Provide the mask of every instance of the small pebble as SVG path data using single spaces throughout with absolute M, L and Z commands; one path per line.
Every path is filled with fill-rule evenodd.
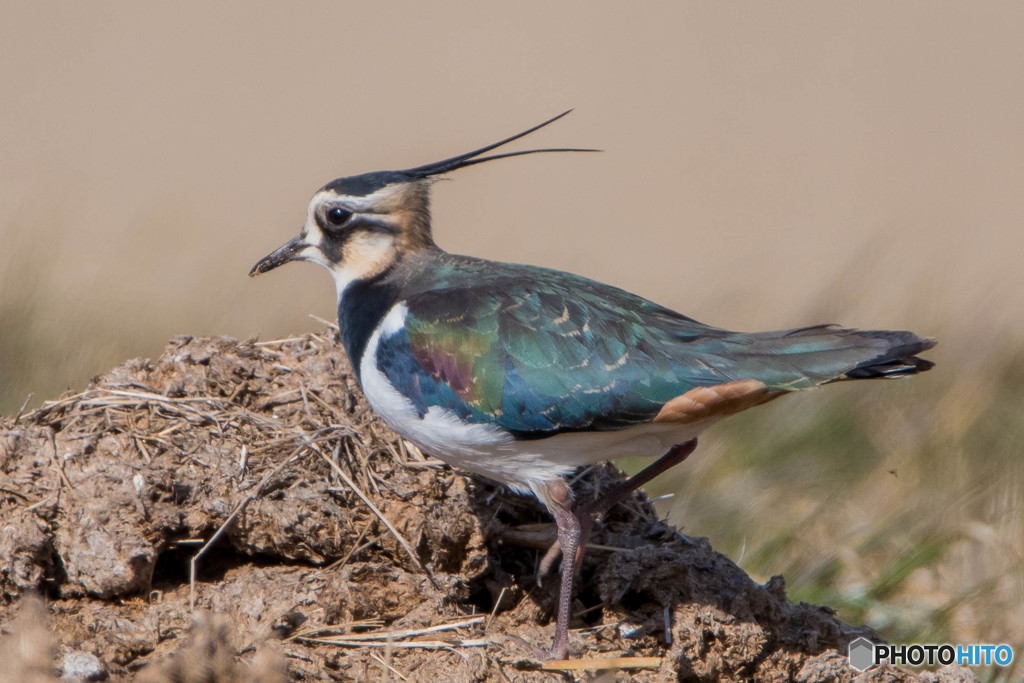
M 618 626 L 619 636 L 625 638 L 632 638 L 638 636 L 643 628 L 639 625 L 626 623 L 620 623 Z
M 63 680 L 76 682 L 85 681 L 103 681 L 107 679 L 108 675 L 103 662 L 92 654 L 80 651 L 72 651 L 65 655 L 63 661 Z

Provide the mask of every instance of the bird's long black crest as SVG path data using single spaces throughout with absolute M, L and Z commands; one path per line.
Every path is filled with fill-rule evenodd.
M 519 139 L 568 115 L 573 110 L 568 110 L 529 129 L 500 141 L 470 152 L 437 162 L 409 169 L 397 171 L 381 171 L 340 178 L 325 185 L 323 189 L 335 191 L 340 194 L 362 196 L 368 195 L 389 184 L 424 179 L 488 161 L 504 158 L 531 154 L 553 152 L 596 152 L 601 150 L 572 148 L 552 148 L 536 149 L 485 156 L 480 155 Z
M 592 149 L 570 148 L 551 148 L 537 149 L 506 153 L 482 157 L 480 155 L 519 139 L 562 118 L 572 112 L 570 109 L 529 129 L 497 142 L 467 153 L 462 154 L 445 160 L 409 169 L 399 172 L 417 178 L 425 178 L 445 173 L 472 165 L 503 158 L 539 153 L 558 152 L 597 152 L 602 150 Z

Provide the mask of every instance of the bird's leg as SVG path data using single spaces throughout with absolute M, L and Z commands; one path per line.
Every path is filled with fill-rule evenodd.
M 615 505 L 628 495 L 654 478 L 684 461 L 695 449 L 698 440 L 694 439 L 683 444 L 674 446 L 663 456 L 643 470 L 624 482 L 604 492 L 594 501 L 581 507 L 576 514 L 581 532 L 577 555 L 576 570 L 581 565 L 583 557 L 594 523 Z M 560 542 L 556 542 L 548 550 L 539 565 L 538 577 L 546 575 L 558 557 L 562 547 Z
M 595 521 L 630 494 L 656 477 L 682 462 L 695 450 L 697 443 L 696 437 L 687 442 L 673 446 L 666 454 L 627 480 L 602 492 L 597 499 L 582 506 L 576 513 L 580 530 L 580 537 L 574 565 L 575 572 L 581 566 L 584 555 Z M 562 544 L 563 553 L 570 552 Z
M 560 479 L 547 484 L 545 502 L 555 519 L 558 532 L 558 543 L 563 550 L 562 573 L 555 633 L 551 654 L 553 659 L 563 659 L 568 649 L 568 629 L 572 597 L 572 591 L 576 567 L 571 558 L 575 557 L 580 541 L 580 527 L 578 519 L 572 510 L 572 497 L 569 486 Z
M 602 493 L 599 498 L 583 506 L 576 512 L 572 512 L 572 495 L 567 484 L 561 479 L 549 482 L 544 491 L 544 499 L 555 520 L 558 532 L 558 543 L 543 557 L 540 572 L 544 573 L 557 556 L 558 548 L 562 553 L 562 574 L 555 634 L 551 655 L 555 659 L 563 659 L 568 649 L 568 628 L 571 606 L 574 578 L 582 563 L 587 543 L 596 520 L 628 495 L 657 476 L 685 460 L 696 448 L 697 440 L 693 439 L 685 443 L 674 446 L 663 456 L 634 476 Z
M 549 547 L 539 564 L 537 574 L 537 580 L 538 586 L 542 585 L 542 578 L 548 574 L 561 553 L 561 547 L 560 542 L 556 539 L 554 543 Z

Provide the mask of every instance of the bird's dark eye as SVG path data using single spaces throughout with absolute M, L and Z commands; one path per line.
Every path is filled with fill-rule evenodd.
M 339 227 L 346 223 L 352 216 L 351 212 L 341 208 L 336 207 L 329 209 L 326 213 L 326 219 L 329 224 L 336 227 Z

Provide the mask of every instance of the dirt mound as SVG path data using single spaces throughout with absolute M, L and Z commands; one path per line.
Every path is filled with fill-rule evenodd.
M 564 680 L 565 673 L 542 670 L 536 653 L 551 644 L 558 577 L 536 578 L 538 559 L 554 539 L 554 526 L 538 502 L 452 471 L 398 438 L 372 416 L 337 345 L 325 334 L 272 342 L 177 338 L 157 361 L 132 360 L 95 379 L 87 390 L 0 424 L 0 618 L 7 663 L 0 678 L 97 680 L 135 676 L 145 680 L 401 679 L 406 680 Z M 871 630 L 841 624 L 827 607 L 789 604 L 781 576 L 759 586 L 703 539 L 687 538 L 665 525 L 641 495 L 614 509 L 597 529 L 580 579 L 571 642 L 580 651 L 568 675 L 586 677 L 605 666 L 632 680 L 836 680 L 853 678 L 844 653 L 849 642 L 862 635 L 879 641 Z M 622 475 L 606 467 L 583 470 L 573 485 L 580 500 Z M 869 672 L 870 680 L 908 680 L 912 674 L 889 668 Z M 969 672 L 942 671 L 942 680 L 971 680 Z M 29 598 L 44 595 L 45 609 Z

